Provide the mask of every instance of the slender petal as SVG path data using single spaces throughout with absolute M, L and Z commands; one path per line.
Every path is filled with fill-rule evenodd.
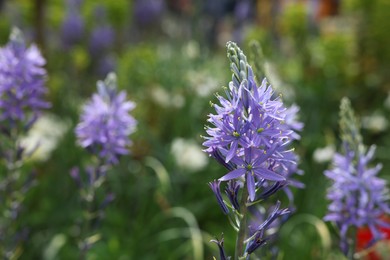
M 286 179 L 286 178 L 274 172 L 264 168 L 255 168 L 253 171 L 258 177 L 273 181 L 285 181 Z
M 236 169 L 223 176 L 220 178 L 218 179 L 221 181 L 226 181 L 239 178 L 240 177 L 246 173 L 246 169 L 242 168 L 237 168 L 239 169 Z
M 252 173 L 248 173 L 247 176 L 247 187 L 250 200 L 253 201 L 255 198 L 255 182 L 254 177 Z

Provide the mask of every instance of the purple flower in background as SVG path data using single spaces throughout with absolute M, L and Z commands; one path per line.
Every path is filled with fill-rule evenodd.
M 106 9 L 102 6 L 98 6 L 95 10 L 95 18 L 98 22 L 92 31 L 90 36 L 89 43 L 89 49 L 92 55 L 97 56 L 101 56 L 105 54 L 112 46 L 114 42 L 115 37 L 115 33 L 113 28 L 107 21 Z
M 128 146 L 132 143 L 128 136 L 135 131 L 136 121 L 129 113 L 136 105 L 132 102 L 126 100 L 126 93 L 123 91 L 118 93 L 116 87 L 116 75 L 112 73 L 107 76 L 105 81 L 98 81 L 97 86 L 98 92 L 93 95 L 91 100 L 84 106 L 80 121 L 76 128 L 75 132 L 78 139 L 78 143 L 83 147 L 89 149 L 99 157 L 108 163 L 113 164 L 117 163 L 120 155 L 128 154 Z
M 388 197 L 388 190 L 386 187 L 386 180 L 376 177 L 382 166 L 378 164 L 372 168 L 368 167 L 368 163 L 372 160 L 375 150 L 372 146 L 366 154 L 362 154 L 356 157 L 356 152 L 351 150 L 345 142 L 344 146 L 345 154 L 335 154 L 333 161 L 333 169 L 325 171 L 325 176 L 332 180 L 333 184 L 328 191 L 327 198 L 331 201 L 328 207 L 328 213 L 323 220 L 335 222 L 340 230 L 341 246 L 345 254 L 348 250 L 346 241 L 348 229 L 352 227 L 359 227 L 368 226 L 373 235 L 374 242 L 384 238 L 379 228 L 383 227 L 390 228 L 389 224 L 380 219 L 384 214 L 390 214 L 390 209 L 387 201 Z
M 35 171 L 32 171 L 28 174 L 23 167 L 23 159 L 30 156 L 33 150 L 28 152 L 26 147 L 19 141 L 20 137 L 27 133 L 36 121 L 43 109 L 49 108 L 50 104 L 43 99 L 47 91 L 45 85 L 46 71 L 43 67 L 45 64 L 45 60 L 38 49 L 35 45 L 27 46 L 23 37 L 22 33 L 19 29 L 14 28 L 11 34 L 9 43 L 0 49 L 0 138 L 1 142 L 0 149 L 0 164 L 5 167 L 1 167 L 0 188 L 0 245 L 2 258 L 7 259 L 12 258 L 17 255 L 17 251 L 20 250 L 20 243 L 27 239 L 27 229 L 19 227 L 19 218 L 23 210 L 23 202 L 29 189 L 35 184 Z M 36 144 L 35 149 L 40 145 Z
M 107 75 L 109 72 L 114 71 L 115 71 L 117 63 L 116 57 L 113 55 L 111 55 L 107 54 L 96 61 L 97 66 L 96 70 L 97 68 L 98 75 Z
M 338 227 L 340 232 L 340 245 L 341 249 L 346 256 L 353 256 L 355 249 L 353 242 L 356 236 L 355 231 L 359 228 L 366 226 L 369 228 L 373 236 L 372 244 L 379 240 L 384 238 L 379 230 L 381 227 L 390 228 L 389 224 L 379 219 L 386 214 L 390 214 L 389 199 L 389 192 L 386 186 L 386 181 L 376 176 L 382 167 L 379 163 L 374 167 L 369 167 L 369 163 L 373 158 L 375 151 L 375 147 L 371 146 L 367 152 L 363 143 L 358 123 L 348 98 L 343 98 L 340 107 L 340 132 L 343 143 L 344 153 L 336 153 L 333 158 L 331 169 L 324 172 L 325 176 L 329 178 L 332 182 L 332 186 L 328 189 L 327 197 L 330 201 L 328 208 L 328 213 L 323 220 L 335 222 Z
M 50 107 L 50 104 L 44 100 L 44 96 L 48 89 L 44 85 L 46 77 L 46 71 L 43 67 L 45 64 L 45 60 L 42 56 L 38 48 L 34 45 L 27 47 L 21 32 L 18 29 L 14 28 L 11 34 L 9 43 L 4 47 L 0 49 L 0 120 L 3 125 L 9 123 L 10 127 L 14 127 L 18 124 L 22 122 L 25 127 L 31 126 L 42 110 Z
M 137 0 L 134 4 L 134 17 L 137 23 L 141 25 L 146 25 L 154 22 L 158 20 L 161 16 L 164 10 L 165 5 L 163 0 Z
M 102 52 L 107 51 L 112 45 L 114 41 L 115 34 L 113 29 L 110 25 L 106 24 L 107 25 L 101 25 L 94 28 L 91 34 L 90 39 L 89 48 L 90 46 L 90 52 L 94 55 L 98 55 L 98 56 L 102 54 Z
M 82 1 L 68 0 L 67 3 L 67 9 L 65 17 L 61 27 L 61 32 L 62 32 L 61 36 L 62 42 L 65 47 L 70 47 L 75 44 L 81 41 L 83 36 L 84 30 L 84 22 L 80 11 L 81 7 Z
M 295 120 L 298 109 L 294 108 L 286 109 L 279 96 L 275 97 L 273 90 L 264 78 L 261 85 L 257 85 L 252 69 L 248 64 L 245 56 L 235 43 L 229 42 L 227 46 L 233 74 L 232 80 L 229 84 L 229 88 L 225 88 L 226 98 L 217 94 L 220 105 L 213 105 L 217 113 L 209 115 L 208 121 L 212 126 L 206 127 L 206 131 L 209 136 L 203 137 L 207 140 L 202 144 L 208 148 L 204 150 L 220 162 L 225 159 L 223 165 L 231 171 L 218 180 L 225 181 L 245 177 L 250 200 L 254 201 L 258 183 L 265 181 L 284 181 L 293 174 L 292 170 L 298 172 L 296 165 L 297 157 L 293 151 L 288 147 L 291 141 L 300 138 L 295 131 L 300 129 L 304 126 Z
M 133 102 L 126 100 L 126 93 L 117 91 L 116 75 L 113 73 L 109 73 L 104 81 L 97 81 L 97 91 L 83 108 L 80 121 L 75 130 L 79 145 L 90 151 L 93 155 L 97 156 L 97 160 L 93 160 L 84 170 L 85 176 L 81 177 L 81 172 L 77 166 L 71 170 L 70 174 L 79 188 L 81 199 L 94 207 L 86 206 L 82 226 L 87 226 L 83 233 L 80 233 L 81 242 L 79 243 L 79 247 L 82 259 L 84 259 L 88 252 L 97 241 L 91 241 L 90 234 L 96 230 L 99 224 L 104 217 L 104 210 L 115 198 L 114 193 L 106 193 L 104 201 L 100 201 L 96 192 L 105 182 L 108 171 L 115 164 L 119 163 L 119 157 L 129 153 L 128 146 L 132 143 L 128 136 L 135 131 L 136 125 L 136 120 L 128 113 L 136 107 Z
M 253 9 L 254 8 L 250 0 L 240 0 L 242 1 L 238 1 L 234 9 L 234 15 L 237 21 L 241 23 L 246 21 L 250 19 L 251 17 L 251 12 Z

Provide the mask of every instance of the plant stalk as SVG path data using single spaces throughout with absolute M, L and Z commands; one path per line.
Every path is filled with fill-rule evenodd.
M 237 236 L 235 252 L 235 260 L 237 260 L 244 255 L 244 249 L 245 251 L 244 243 L 246 234 L 247 226 L 247 206 L 246 204 L 248 196 L 248 192 L 246 187 L 244 185 L 240 205 L 240 213 L 242 216 L 240 223 L 239 230 Z
M 351 239 L 349 241 L 348 256 L 346 257 L 350 260 L 355 260 L 355 251 L 357 239 L 357 230 L 355 227 L 351 233 Z

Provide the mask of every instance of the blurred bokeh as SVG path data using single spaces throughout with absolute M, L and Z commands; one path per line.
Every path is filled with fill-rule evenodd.
M 90 259 L 210 259 L 218 254 L 217 247 L 208 241 L 224 232 L 226 251 L 232 254 L 235 234 L 219 207 L 207 183 L 225 174 L 225 169 L 202 153 L 202 137 L 208 113 L 212 111 L 208 101 L 215 101 L 214 93 L 227 85 L 231 77 L 225 46 L 228 40 L 237 42 L 247 55 L 256 73 L 263 71 L 277 92 L 282 94 L 286 103 L 300 106 L 300 120 L 306 125 L 300 139 L 294 146 L 301 159 L 300 167 L 305 173 L 300 179 L 307 187 L 302 190 L 294 190 L 297 211 L 282 229 L 278 243 L 281 259 L 338 259 L 336 230 L 327 223 L 325 230 L 321 219 L 325 215 L 327 203 L 325 196 L 329 182 L 323 174 L 335 149 L 339 149 L 338 124 L 339 101 L 344 96 L 349 97 L 362 125 L 362 133 L 365 144 L 377 144 L 376 160 L 384 165 L 380 176 L 390 181 L 390 136 L 389 132 L 390 108 L 390 1 L 386 0 L 215 0 L 209 1 L 188 0 L 0 0 L 0 45 L 6 44 L 12 27 L 17 26 L 23 31 L 29 42 L 36 42 L 47 60 L 49 99 L 53 106 L 26 141 L 42 139 L 41 147 L 27 163 L 27 167 L 37 167 L 38 181 L 28 194 L 20 223 L 29 229 L 29 238 L 24 244 L 22 259 L 76 259 L 78 254 L 76 239 L 79 231 L 75 223 L 81 213 L 76 186 L 68 173 L 74 165 L 85 165 L 89 155 L 75 144 L 74 128 L 78 121 L 81 106 L 96 89 L 96 81 L 104 78 L 111 70 L 118 74 L 119 85 L 137 105 L 133 113 L 138 122 L 138 128 L 132 139 L 131 155 L 122 158 L 121 163 L 108 176 L 108 189 L 116 194 L 116 198 L 108 208 L 101 229 L 103 238 L 90 252 Z M 280 200 L 287 202 L 287 196 L 281 195 Z

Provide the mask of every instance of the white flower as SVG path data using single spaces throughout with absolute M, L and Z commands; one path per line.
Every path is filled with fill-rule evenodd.
M 183 54 L 187 56 L 192 59 L 199 57 L 200 51 L 199 43 L 195 41 L 192 40 L 187 43 L 187 44 L 183 46 L 182 50 Z
M 375 132 L 381 132 L 385 130 L 388 126 L 388 122 L 384 116 L 380 114 L 373 114 L 375 115 L 367 116 L 362 118 L 362 127 L 372 131 Z
M 214 75 L 210 75 L 205 72 L 200 72 L 190 71 L 187 75 L 188 80 L 190 83 L 191 87 L 196 94 L 201 97 L 208 97 L 212 93 L 219 89 L 220 87 L 217 80 Z
M 208 162 L 207 156 L 202 152 L 202 148 L 193 140 L 191 140 L 180 138 L 176 138 L 172 143 L 171 148 L 171 152 L 178 166 L 184 169 L 191 171 L 196 171 L 200 170 L 206 166 Z
M 173 94 L 170 93 L 165 89 L 161 87 L 154 87 L 151 93 L 152 98 L 156 103 L 162 107 L 167 108 L 171 107 L 178 108 L 182 108 L 185 104 L 185 99 L 182 95 L 177 93 Z
M 56 148 L 58 143 L 63 136 L 68 130 L 70 125 L 68 122 L 61 120 L 56 116 L 52 114 L 46 113 L 40 117 L 29 131 L 25 137 L 21 138 L 20 142 L 22 147 L 24 147 L 27 154 L 32 153 L 27 159 L 41 161 L 45 161 L 50 157 L 50 153 Z
M 313 158 L 316 162 L 321 163 L 327 162 L 330 161 L 335 153 L 335 146 L 333 145 L 329 145 L 327 146 L 322 148 L 318 148 L 314 151 L 313 156 Z

